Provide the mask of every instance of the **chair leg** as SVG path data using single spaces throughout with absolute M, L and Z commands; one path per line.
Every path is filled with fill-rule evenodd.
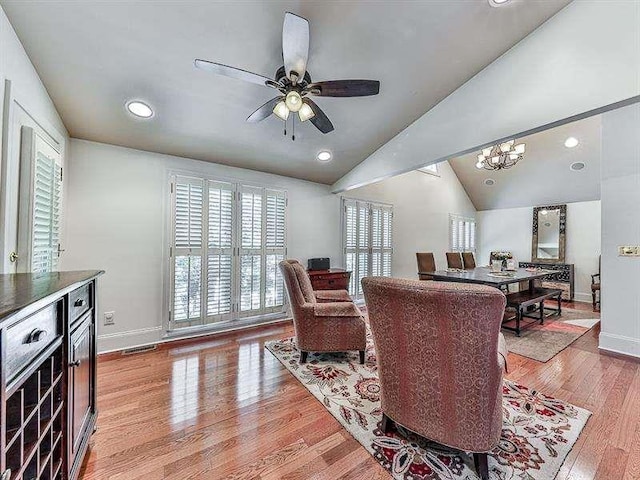
M 364 364 L 365 362 L 365 356 L 366 352 L 365 350 L 361 350 L 360 352 L 359 350 L 359 360 L 360 364 Z
M 543 301 L 541 302 L 540 303 L 540 315 L 539 313 L 540 321 L 541 326 L 544 322 L 544 301 Z
M 394 422 L 387 415 L 383 413 L 381 425 L 381 431 L 385 434 L 390 432 L 392 428 Z
M 305 351 L 301 351 L 300 354 L 300 362 L 298 363 L 302 364 L 306 363 L 308 354 L 309 353 Z
M 488 453 L 473 453 L 474 465 L 477 473 L 481 480 L 489 480 L 488 461 Z
M 522 315 L 521 309 L 519 306 L 516 311 L 516 332 L 515 332 L 517 337 L 520 337 L 520 323 Z
M 596 311 L 596 294 L 595 290 L 592 290 L 592 299 L 593 311 Z
M 560 316 L 561 316 L 562 312 L 562 299 L 560 294 L 557 299 L 558 305 L 557 311 L 558 309 L 557 315 Z

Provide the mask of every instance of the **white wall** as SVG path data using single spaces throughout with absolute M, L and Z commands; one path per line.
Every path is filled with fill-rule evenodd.
M 65 151 L 68 138 L 68 133 L 55 107 L 30 60 L 1 7 L 0 8 L 0 103 L 1 109 L 0 122 L 2 141 L 0 179 L 0 219 L 3 223 L 0 227 L 0 272 L 8 272 L 13 266 L 8 261 L 8 254 L 16 248 L 16 235 L 18 208 L 19 149 L 20 125 L 38 126 L 48 133 L 61 145 L 63 154 L 63 169 L 65 162 Z M 10 90 L 5 88 L 5 80 L 12 82 Z M 64 230 L 65 220 L 63 215 L 63 225 L 62 240 L 64 243 Z
M 339 198 L 329 192 L 328 186 L 264 173 L 80 140 L 72 139 L 70 145 L 68 204 L 68 236 L 67 251 L 63 258 L 63 269 L 104 269 L 107 273 L 99 280 L 98 344 L 101 352 L 159 340 L 163 334 L 163 273 L 168 245 L 164 239 L 168 192 L 167 188 L 168 170 L 173 169 L 287 189 L 289 199 L 287 243 L 288 256 L 306 262 L 307 257 L 329 257 L 336 266 L 341 260 L 340 213 Z M 103 326 L 103 311 L 115 311 L 115 326 Z
M 438 164 L 440 176 L 435 176 L 416 171 L 397 176 L 374 184 L 349 191 L 343 195 L 349 198 L 355 198 L 392 204 L 394 208 L 393 229 L 393 243 L 392 276 L 397 277 L 417 279 L 416 252 L 434 252 L 437 268 L 446 268 L 446 259 L 445 254 L 449 249 L 449 213 L 474 217 L 476 212 L 474 207 L 448 162 Z
M 575 300 L 580 301 L 591 302 L 591 275 L 598 271 L 598 258 L 601 252 L 601 210 L 600 201 L 567 203 L 566 252 L 566 263 L 573 263 L 575 271 Z M 478 263 L 482 265 L 489 264 L 490 251 L 512 251 L 517 261 L 531 261 L 531 251 L 533 207 L 515 208 L 481 211 L 477 213 L 479 241 Z
M 618 257 L 618 246 L 631 245 L 640 245 L 640 104 L 603 114 L 602 155 L 602 183 L 601 187 L 602 217 L 602 315 L 600 341 L 600 348 L 640 357 L 640 257 Z
M 640 94 L 640 17 L 640 2 L 624 0 L 576 1 L 571 3 L 359 164 L 333 185 L 333 191 L 340 192 L 432 163 L 473 151 L 505 139 L 522 136 L 546 128 L 551 124 L 632 98 L 637 102 Z

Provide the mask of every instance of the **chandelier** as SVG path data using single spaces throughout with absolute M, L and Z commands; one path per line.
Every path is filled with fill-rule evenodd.
M 510 141 L 487 148 L 483 149 L 481 153 L 477 157 L 478 161 L 476 165 L 477 169 L 496 170 L 507 169 L 512 167 L 522 160 L 525 152 L 525 144 L 521 143 L 515 146 L 515 139 Z

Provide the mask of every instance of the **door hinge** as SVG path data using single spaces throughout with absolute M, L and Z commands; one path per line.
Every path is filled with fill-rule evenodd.
M 174 247 L 170 246 L 169 248 L 170 250 L 169 257 L 171 258 L 173 257 L 173 253 L 171 252 L 173 252 L 172 248 Z
M 63 168 L 60 168 L 60 180 L 62 183 L 63 179 Z

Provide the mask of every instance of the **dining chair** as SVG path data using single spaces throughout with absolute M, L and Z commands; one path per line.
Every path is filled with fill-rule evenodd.
M 419 280 L 432 280 L 432 276 L 423 272 L 435 272 L 436 268 L 434 256 L 433 252 L 417 252 L 416 255 L 418 268 L 418 272 Z
M 463 252 L 462 254 L 462 258 L 464 267 L 463 267 L 465 270 L 474 269 L 476 268 L 475 258 L 473 252 Z
M 446 255 L 447 262 L 448 268 L 463 269 L 463 264 L 461 254 L 458 252 L 447 252 Z
M 601 255 L 599 261 L 598 273 L 591 275 L 591 289 L 592 295 L 593 311 L 600 311 L 601 295 Z

